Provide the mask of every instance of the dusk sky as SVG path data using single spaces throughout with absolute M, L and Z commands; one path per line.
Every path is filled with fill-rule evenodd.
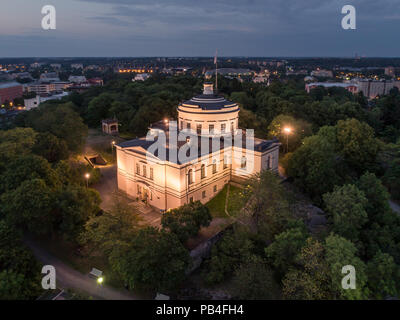
M 221 56 L 353 56 L 357 53 L 368 57 L 377 56 L 395 57 L 400 55 L 399 31 L 400 27 L 400 0 L 238 0 L 1 0 L 0 11 L 0 57 L 105 56 L 212 56 L 217 48 Z M 355 6 L 357 13 L 357 30 L 342 30 L 341 25 L 341 7 L 347 4 Z M 42 14 L 40 9 L 45 5 L 54 5 L 57 11 L 57 29 L 44 31 L 41 27 Z

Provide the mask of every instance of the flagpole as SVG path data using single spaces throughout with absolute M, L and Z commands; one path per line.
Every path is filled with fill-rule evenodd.
M 216 92 L 218 95 L 218 68 L 217 57 L 218 51 L 216 50 L 215 62 L 216 68 Z

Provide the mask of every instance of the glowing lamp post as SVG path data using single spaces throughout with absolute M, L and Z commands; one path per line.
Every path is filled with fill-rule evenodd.
M 88 189 L 88 183 L 90 176 L 90 174 L 88 173 L 86 173 L 85 176 L 87 187 Z
M 101 285 L 104 281 L 104 278 L 103 277 L 99 277 L 97 280 L 97 283 Z
M 288 138 L 289 134 L 293 131 L 292 130 L 290 127 L 286 127 L 285 126 L 284 131 L 286 135 L 287 141 L 287 152 L 289 152 L 288 142 Z

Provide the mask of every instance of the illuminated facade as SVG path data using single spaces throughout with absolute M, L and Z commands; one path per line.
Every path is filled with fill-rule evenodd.
M 251 140 L 252 135 L 248 133 L 244 134 L 238 129 L 239 111 L 239 105 L 213 93 L 213 85 L 206 83 L 202 94 L 180 104 L 177 109 L 178 113 L 178 122 L 161 121 L 151 126 L 148 135 L 152 137 L 151 141 L 142 138 L 124 142 L 116 146 L 117 152 L 118 178 L 118 188 L 130 197 L 139 199 L 162 211 L 178 207 L 186 203 L 199 200 L 203 203 L 207 202 L 213 197 L 231 180 L 241 180 L 263 170 L 278 170 L 279 144 L 278 140 L 263 140 L 255 138 Z M 153 152 L 155 140 L 165 147 L 166 153 Z M 193 157 L 190 150 L 197 150 Z M 178 141 L 175 145 L 172 141 Z M 181 137 L 173 140 L 177 136 Z

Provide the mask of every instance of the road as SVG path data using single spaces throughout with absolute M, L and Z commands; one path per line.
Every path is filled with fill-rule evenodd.
M 25 239 L 26 244 L 31 248 L 36 258 L 45 265 L 51 265 L 55 267 L 56 271 L 56 282 L 58 288 L 69 289 L 75 289 L 85 293 L 91 296 L 95 299 L 116 300 L 139 300 L 141 297 L 136 296 L 127 290 L 123 289 L 118 290 L 105 285 L 101 286 L 97 284 L 96 280 L 75 270 L 41 248 L 31 239 Z

